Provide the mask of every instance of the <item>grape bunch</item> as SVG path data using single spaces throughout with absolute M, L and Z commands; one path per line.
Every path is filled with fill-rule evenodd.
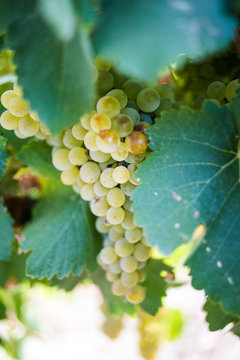
M 57 136 L 52 136 L 34 112 L 30 110 L 28 102 L 23 99 L 20 87 L 15 84 L 13 90 L 9 90 L 2 94 L 1 100 L 6 110 L 2 115 L 0 121 L 3 128 L 14 131 L 17 136 L 23 138 L 35 135 L 39 139 L 45 139 L 52 147 L 52 163 L 61 173 L 60 177 L 63 184 L 70 186 L 85 200 L 90 202 L 90 209 L 96 217 L 96 229 L 104 235 L 103 248 L 97 258 L 98 263 L 106 272 L 106 277 L 112 284 L 112 292 L 117 296 L 125 296 L 130 303 L 140 304 L 145 298 L 145 288 L 139 284 L 145 280 L 144 268 L 150 256 L 151 249 L 141 229 L 135 224 L 131 198 L 135 189 L 140 183 L 140 179 L 135 178 L 134 174 L 140 162 L 145 158 L 148 145 L 146 134 L 147 129 L 151 126 L 164 110 L 169 110 L 175 100 L 173 87 L 168 84 L 160 84 L 155 87 L 144 87 L 139 81 L 123 77 L 110 68 L 106 68 L 101 64 L 102 69 L 98 72 L 97 87 L 100 96 L 96 103 L 96 110 L 81 117 L 80 121 L 71 128 L 67 129 Z
M 237 90 L 240 88 L 240 79 L 235 79 L 230 82 L 229 82 L 227 86 L 222 82 L 220 81 L 215 81 L 211 83 L 208 87 L 207 92 L 208 98 L 216 100 L 219 104 L 222 103 L 226 99 L 227 102 L 231 102 L 232 100 L 236 95 Z

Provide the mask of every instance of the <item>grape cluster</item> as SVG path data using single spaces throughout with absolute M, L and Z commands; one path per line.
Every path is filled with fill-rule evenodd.
M 226 98 L 226 101 L 231 102 L 232 100 L 236 95 L 237 90 L 240 88 L 240 79 L 235 79 L 230 82 L 229 82 L 227 86 L 222 82 L 220 81 L 215 81 L 211 83 L 208 87 L 207 92 L 208 97 L 217 101 L 221 104 Z
M 104 241 L 103 248 L 97 258 L 98 263 L 106 272 L 106 277 L 112 284 L 112 292 L 118 296 L 125 296 L 129 302 L 138 304 L 144 300 L 145 288 L 138 284 L 145 280 L 144 267 L 150 255 L 151 249 L 141 229 L 135 224 L 131 198 L 134 190 L 140 183 L 140 179 L 134 177 L 134 173 L 141 161 L 145 158 L 148 142 L 145 134 L 147 129 L 153 124 L 157 116 L 161 116 L 161 112 L 170 109 L 174 101 L 174 88 L 168 84 L 161 84 L 155 87 L 144 87 L 139 81 L 132 79 L 127 79 L 101 63 L 101 68 L 98 74 L 97 86 L 100 96 L 96 104 L 96 110 L 81 117 L 80 121 L 71 128 L 66 130 L 57 136 L 52 136 L 39 120 L 36 114 L 30 110 L 28 102 L 24 100 L 20 87 L 15 84 L 13 90 L 9 90 L 2 94 L 1 101 L 7 110 L 2 114 L 0 122 L 3 128 L 14 131 L 17 136 L 23 138 L 35 135 L 39 139 L 45 139 L 52 147 L 52 163 L 61 173 L 60 177 L 63 184 L 68 185 L 85 200 L 90 202 L 90 208 L 93 214 L 97 216 L 96 225 L 97 230 L 104 235 Z
M 1 97 L 1 103 L 7 110 L 3 112 L 0 118 L 0 123 L 3 128 L 7 130 L 14 130 L 16 136 L 22 139 L 33 136 L 39 137 L 41 139 L 45 139 L 47 135 L 50 135 L 46 127 L 40 122 L 36 112 L 30 110 L 28 101 L 23 99 L 22 89 L 16 84 L 14 84 L 13 89 L 4 92 Z

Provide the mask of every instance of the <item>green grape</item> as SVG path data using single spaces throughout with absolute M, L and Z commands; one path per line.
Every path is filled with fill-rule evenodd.
M 119 274 L 123 271 L 122 270 L 120 266 L 120 262 L 119 260 L 114 263 L 109 265 L 109 270 L 114 273 Z
M 127 95 L 128 98 L 134 100 L 136 99 L 139 92 L 143 89 L 143 86 L 138 80 L 130 79 L 123 83 L 123 85 L 122 88 Z
M 73 169 L 63 171 L 61 174 L 61 180 L 64 185 L 72 185 L 76 183 L 76 179 L 78 175 L 79 171 L 79 169 L 75 167 L 71 168 Z
M 167 83 L 160 83 L 162 84 L 158 84 L 155 88 L 159 95 L 160 95 L 161 99 L 162 97 L 170 99 L 172 103 L 175 101 L 175 93 L 174 89 L 172 85 Z
M 117 183 L 113 178 L 113 168 L 107 168 L 102 172 L 100 177 L 100 181 L 103 186 L 107 188 L 112 188 L 116 186 L 117 184 Z
M 160 96 L 158 92 L 155 89 L 151 88 L 144 88 L 138 93 L 137 98 L 137 104 L 140 110 L 144 111 L 145 112 L 150 112 L 154 111 L 159 107 L 160 103 Z
M 49 139 L 48 137 L 47 142 L 50 146 L 59 147 L 59 148 L 63 146 L 62 139 L 62 134 L 57 135 L 53 136 L 54 135 L 49 136 Z
M 118 240 L 122 238 L 122 234 L 116 231 L 113 225 L 109 230 L 108 234 L 111 241 L 114 243 Z M 115 226 L 117 226 L 116 224 Z
M 76 165 L 80 166 L 84 164 L 88 161 L 88 158 L 86 154 L 86 149 L 85 149 L 81 147 L 75 147 L 71 149 L 69 153 L 69 161 L 72 165 Z
M 124 114 L 120 114 L 112 119 L 112 129 L 121 137 L 125 137 L 130 134 L 133 130 L 133 122 L 130 117 Z
M 81 123 L 77 123 L 79 124 L 74 125 L 72 129 L 72 135 L 78 140 L 84 140 L 85 135 L 87 134 L 87 130 L 83 127 Z
M 86 114 L 81 117 L 80 120 L 81 124 L 84 129 L 90 131 L 88 130 L 92 130 L 91 129 L 90 121 L 93 115 L 96 114 L 96 111 L 93 111 L 93 112 L 89 114 L 89 113 Z
M 136 244 L 134 252 L 134 257 L 138 260 L 136 261 L 144 262 L 149 258 L 150 254 L 150 248 L 147 246 L 141 243 L 137 243 L 139 244 Z
M 98 217 L 96 220 L 95 226 L 96 226 L 97 231 L 103 234 L 104 234 L 108 233 L 109 229 L 109 227 L 105 224 L 104 219 L 104 217 Z
M 129 288 L 126 294 L 126 297 L 129 302 L 135 304 L 140 304 L 145 298 L 145 289 L 141 286 L 137 285 L 133 287 Z M 153 358 L 152 355 L 151 358 Z M 154 353 L 155 355 L 155 352 Z
M 148 144 L 146 136 L 142 133 L 135 131 L 134 131 L 129 135 L 128 135 L 125 141 L 128 151 L 134 154 L 141 154 L 145 152 L 147 148 Z
M 134 216 L 133 212 L 126 210 L 125 211 L 125 217 L 121 225 L 125 230 L 132 230 L 136 228 L 136 225 L 134 220 Z
M 38 115 L 36 111 L 34 111 L 30 110 L 29 113 L 30 117 L 35 121 L 40 121 Z
M 91 118 L 90 123 L 92 130 L 93 130 L 98 133 L 102 130 L 107 130 L 111 128 L 111 122 L 110 118 L 106 115 L 102 114 L 96 114 Z
M 95 196 L 102 197 L 106 196 L 109 190 L 109 189 L 102 185 L 100 181 L 98 180 L 94 185 L 94 193 L 97 195 Z
M 32 118 L 28 115 L 21 118 L 18 123 L 18 129 L 21 134 L 25 137 L 30 137 L 36 134 L 39 130 L 40 126 L 39 127 L 39 122 L 37 122 L 31 119 Z
M 90 201 L 95 198 L 95 192 L 94 194 L 93 184 L 85 184 L 87 185 L 83 185 L 80 190 L 80 194 L 83 199 L 87 201 Z
M 120 239 L 118 240 L 117 240 L 114 246 L 116 252 L 119 257 L 126 257 L 130 256 L 133 252 L 134 251 L 134 247 L 133 244 L 129 243 L 126 239 Z
M 23 117 L 27 115 L 29 111 L 29 103 L 25 100 L 19 97 L 13 97 L 8 103 L 8 109 L 12 115 L 19 117 Z
M 225 89 L 226 87 L 224 83 L 220 81 L 213 81 L 208 87 L 207 92 L 207 96 L 212 99 L 215 99 L 221 102 L 222 101 L 224 100 L 225 96 Z
M 71 149 L 75 147 L 77 147 L 81 146 L 83 142 L 79 140 L 76 139 L 72 134 L 72 129 L 69 129 L 64 132 L 63 139 L 62 141 L 66 148 Z
M 228 101 L 231 102 L 232 98 L 236 96 L 236 92 L 240 87 L 240 83 L 239 79 L 234 79 L 236 80 L 232 80 L 226 87 L 225 92 L 225 96 Z
M 130 273 L 124 272 L 121 273 L 121 277 L 120 278 L 122 283 L 125 287 L 130 288 L 136 285 L 139 279 L 137 271 L 134 271 Z
M 114 130 L 110 129 L 108 130 L 104 130 L 99 133 L 96 139 L 96 142 L 98 149 L 105 153 L 111 153 L 117 150 L 117 149 L 120 144 L 120 138 L 119 136 Z
M 110 91 L 107 94 L 107 96 L 110 96 L 118 100 L 121 109 L 125 107 L 127 104 L 127 96 L 125 92 L 119 89 L 114 89 Z
M 102 249 L 100 253 L 100 258 L 103 263 L 107 265 L 113 264 L 117 259 L 117 255 L 113 247 L 106 247 Z
M 107 194 L 107 200 L 110 206 L 115 207 L 120 207 L 124 204 L 125 200 L 125 196 L 121 189 L 120 189 L 116 187 L 111 189 L 110 189 Z
M 112 89 L 114 82 L 114 78 L 112 74 L 106 71 L 99 71 L 98 74 L 97 85 L 98 89 L 100 92 L 101 93 L 109 91 L 111 89 Z
M 134 256 L 130 256 L 132 255 L 126 257 L 122 257 L 120 260 L 120 265 L 123 271 L 127 273 L 131 273 L 135 271 L 137 269 L 137 265 L 138 265 L 137 261 Z
M 52 160 L 54 167 L 59 170 L 62 171 L 70 170 L 74 166 L 70 163 L 69 158 L 69 150 L 64 148 L 62 148 L 60 149 L 55 151 L 53 155 Z
M 21 139 L 26 139 L 27 137 L 22 135 L 17 127 L 15 130 L 14 128 L 14 132 L 17 137 Z M 36 133 L 35 137 L 37 135 Z
M 89 161 L 83 165 L 80 170 L 80 176 L 82 180 L 86 183 L 95 183 L 98 179 L 100 175 L 100 169 L 98 165 L 95 162 Z
M 132 108 L 136 110 L 137 111 L 139 111 L 139 108 L 135 100 L 133 100 L 129 99 L 126 106 L 128 108 Z
M 122 223 L 123 220 L 125 215 L 125 210 L 124 212 L 123 208 L 119 207 L 117 208 L 111 207 L 107 210 L 106 214 L 106 218 L 109 223 L 113 225 L 117 225 Z
M 98 114 L 104 114 L 110 117 L 111 118 L 119 114 L 120 112 L 120 105 L 118 101 L 115 97 L 109 96 L 104 96 L 99 99 L 96 106 Z
M 99 55 L 96 56 L 94 61 L 98 71 L 104 71 L 108 72 L 111 69 L 112 65 L 112 64 L 108 62 Z
M 99 150 L 97 151 L 92 151 L 91 149 L 90 154 L 90 156 L 92 160 L 99 163 L 103 163 L 107 161 L 111 158 L 111 155 L 107 153 L 103 153 L 103 152 Z
M 128 152 L 126 144 L 122 142 L 120 142 L 120 144 L 117 149 L 117 150 L 111 153 L 112 160 L 113 159 L 117 161 L 124 161 L 128 156 Z
M 172 108 L 172 104 L 171 100 L 167 98 L 161 97 L 161 101 L 159 107 L 155 110 L 155 114 L 158 116 L 161 116 L 162 112 L 165 111 L 170 111 Z
M 107 203 L 105 196 L 100 198 L 94 198 L 90 203 L 90 208 L 92 212 L 95 216 L 105 216 L 109 207 L 108 201 Z
M 111 271 L 108 270 L 106 273 L 106 279 L 110 282 L 114 282 L 119 279 L 119 275 L 111 272 Z
M 139 277 L 138 282 L 140 283 L 145 281 L 146 279 L 146 273 L 142 270 L 141 269 L 137 271 Z M 145 261 L 144 264 L 145 265 L 146 265 Z
M 98 151 L 99 149 L 97 143 L 97 138 L 98 134 L 92 130 L 91 130 L 89 131 L 88 131 L 84 138 L 84 144 L 86 147 L 88 149 L 92 151 Z
M 1 102 L 3 106 L 7 109 L 8 109 L 9 104 L 10 100 L 11 100 L 17 97 L 17 95 L 15 91 L 13 90 L 8 90 L 4 92 L 1 96 Z
M 127 290 L 127 288 L 125 287 L 120 279 L 119 279 L 115 281 L 112 286 L 112 293 L 116 296 L 121 296 L 125 294 Z
M 127 240 L 131 243 L 136 243 L 140 240 L 142 235 L 142 231 L 138 228 L 137 228 L 130 230 L 126 230 L 125 232 L 125 236 Z
M 121 190 L 122 190 L 125 195 L 131 197 L 133 193 L 136 188 L 136 186 L 131 183 L 129 181 L 125 183 L 120 185 Z
M 128 181 L 129 177 L 129 170 L 124 166 L 118 166 L 114 169 L 113 170 L 112 175 L 115 182 L 121 184 L 126 183 Z
M 125 203 L 124 203 L 123 207 L 124 209 L 129 211 L 131 212 L 134 210 L 132 209 L 133 201 L 130 199 L 132 198 L 126 197 Z M 136 226 L 135 224 L 134 228 Z
M 140 116 L 138 112 L 138 111 L 133 108 L 129 107 L 127 107 L 121 110 L 121 114 L 124 114 L 130 117 L 134 125 L 136 125 L 140 120 Z
M 3 128 L 7 130 L 13 130 L 18 128 L 19 118 L 20 120 L 20 118 L 13 115 L 7 110 L 1 114 L 0 121 L 0 123 Z

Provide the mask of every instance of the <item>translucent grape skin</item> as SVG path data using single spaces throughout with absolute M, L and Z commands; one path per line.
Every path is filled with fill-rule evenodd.
M 130 117 L 124 114 L 120 114 L 112 119 L 112 129 L 121 137 L 125 137 L 130 134 L 133 130 L 133 122 Z
M 116 151 L 118 147 L 120 144 L 120 138 L 119 136 L 114 130 L 110 129 L 108 130 L 104 130 L 99 133 L 96 139 L 96 143 L 98 147 L 98 149 L 105 153 L 110 153 Z
M 137 104 L 139 108 L 140 109 L 145 112 L 150 112 L 154 111 L 159 107 L 160 103 L 160 96 L 158 92 L 155 89 L 151 88 L 144 88 L 138 93 L 137 98 Z
M 134 131 L 129 135 L 128 135 L 125 141 L 128 151 L 134 154 L 140 154 L 145 152 L 147 148 L 148 144 L 148 143 L 147 139 L 145 135 L 139 132 L 135 131 Z

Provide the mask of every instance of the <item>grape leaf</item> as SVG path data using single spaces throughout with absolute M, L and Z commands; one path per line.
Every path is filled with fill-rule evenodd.
M 240 321 L 238 321 L 232 328 L 231 330 L 236 336 L 240 337 Z
M 78 195 L 70 197 L 62 197 L 57 193 L 42 200 L 36 207 L 34 213 L 34 221 L 29 224 L 24 230 L 23 235 L 25 239 L 20 248 L 25 252 L 32 251 L 27 261 L 26 274 L 31 277 L 36 277 L 40 279 L 46 277 L 50 279 L 55 275 L 60 279 L 72 273 L 78 275 L 81 273 L 85 265 L 91 269 L 94 269 L 96 262 L 96 256 L 99 250 L 100 239 L 94 225 L 94 218 L 89 209 L 88 204 L 80 199 Z
M 71 40 L 74 35 L 76 27 L 76 21 L 73 4 L 71 0 L 38 0 L 38 6 L 39 12 L 43 18 L 50 27 L 55 35 L 59 40 L 67 41 Z
M 171 268 L 165 264 L 160 260 L 151 259 L 144 270 L 146 274 L 146 280 L 142 284 L 146 289 L 146 295 L 145 300 L 141 303 L 141 307 L 147 312 L 154 316 L 162 305 L 162 299 L 166 294 L 166 290 L 168 286 L 166 281 L 160 274 L 161 271 L 165 271 L 172 272 Z
M 193 231 L 198 224 L 202 223 L 206 225 L 207 232 L 205 238 L 187 263 L 191 268 L 191 274 L 193 278 L 193 285 L 198 289 L 204 289 L 214 302 L 219 302 L 228 313 L 240 313 L 240 282 L 238 264 L 240 253 L 239 231 L 240 225 L 240 196 L 238 139 L 232 113 L 227 106 L 219 107 L 211 101 L 206 101 L 201 111 L 195 111 L 185 107 L 178 111 L 172 111 L 164 114 L 159 122 L 148 132 L 151 139 L 151 146 L 154 150 L 140 166 L 136 176 L 141 179 L 142 185 L 137 188 L 133 195 L 134 202 L 135 218 L 138 225 L 144 227 L 144 232 L 150 244 L 157 245 L 162 252 L 168 254 L 182 243 L 189 240 Z
M 24 89 L 24 96 L 31 102 L 31 108 L 38 112 L 41 120 L 47 125 L 53 134 L 59 133 L 63 128 L 67 128 L 76 123 L 82 114 L 92 109 L 94 97 L 93 74 L 91 61 L 89 41 L 85 32 L 81 29 L 77 30 L 73 38 L 68 42 L 60 41 L 54 37 L 50 29 L 44 22 L 39 15 L 35 14 L 18 21 L 11 26 L 7 39 L 10 46 L 16 51 L 15 56 L 15 62 L 20 84 Z
M 101 291 L 105 301 L 108 308 L 108 312 L 112 314 L 117 316 L 121 316 L 128 312 L 129 315 L 133 315 L 136 311 L 135 305 L 132 304 L 128 302 L 127 301 L 124 297 L 119 297 L 114 295 L 111 290 L 111 284 L 110 282 L 106 280 L 105 271 L 101 270 L 103 269 L 98 268 L 92 275 L 92 279 L 99 287 Z
M 13 235 L 12 220 L 8 213 L 5 210 L 3 203 L 0 200 L 0 225 L 1 223 L 0 230 L 0 259 L 3 260 L 7 260 L 9 257 L 11 253 L 12 249 Z
M 231 322 L 235 322 L 236 321 L 236 317 L 234 317 L 231 315 L 225 312 L 219 303 L 214 302 L 208 297 L 206 304 L 205 304 L 203 309 L 207 312 L 206 321 L 208 322 L 210 331 L 218 331 L 216 330 L 222 329 L 228 324 Z
M 0 33 L 1 33 L 6 30 L 8 26 L 19 18 L 23 16 L 26 16 L 27 14 L 32 12 L 34 8 L 36 3 L 35 0 L 20 0 L 22 1 L 16 0 L 0 0 Z
M 183 53 L 190 57 L 203 56 L 224 47 L 231 40 L 236 21 L 229 13 L 225 12 L 226 0 L 213 0 L 208 2 L 195 0 L 190 1 L 168 0 L 159 1 L 157 0 L 134 0 L 130 1 L 124 0 L 120 1 L 102 0 L 102 12 L 99 17 L 99 22 L 93 35 L 93 42 L 98 52 L 117 63 L 120 70 L 126 73 L 130 73 L 137 77 L 149 80 L 150 77 L 154 78 L 159 70 L 168 65 L 176 61 L 178 55 Z
M 8 155 L 5 149 L 6 149 L 6 139 L 1 136 L 0 137 L 0 178 L 3 174 L 4 169 L 5 170 L 8 157 Z

